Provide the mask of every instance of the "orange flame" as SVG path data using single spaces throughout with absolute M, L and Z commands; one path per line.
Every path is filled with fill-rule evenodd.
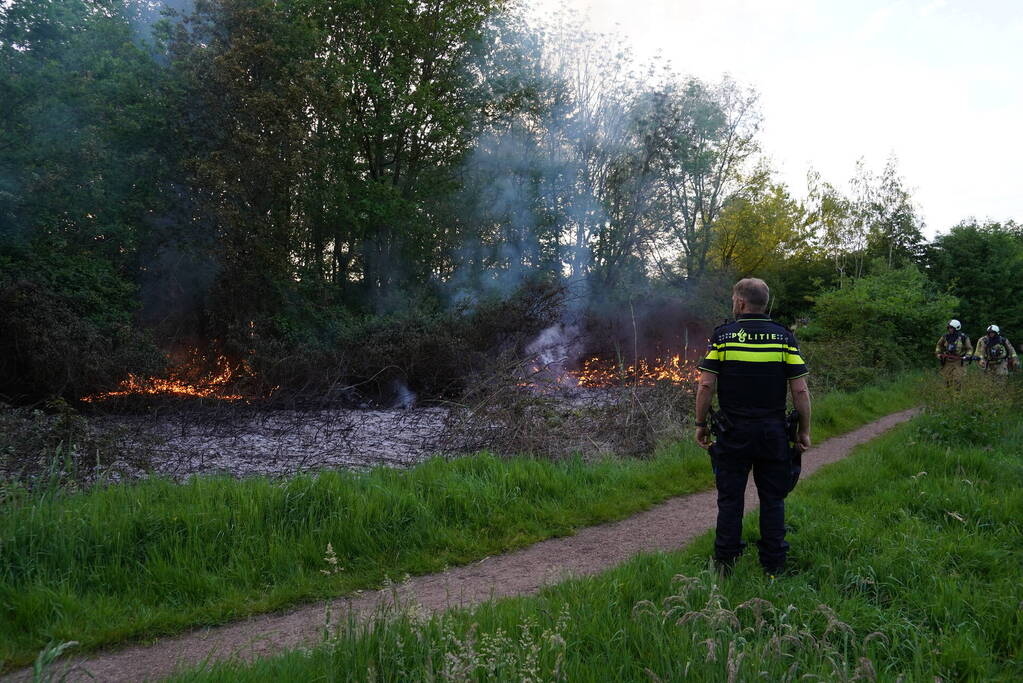
M 212 376 L 198 380 L 190 380 L 183 378 L 189 374 L 187 368 L 180 368 L 171 372 L 168 378 L 142 378 L 130 373 L 128 378 L 119 383 L 119 390 L 83 397 L 83 401 L 92 402 L 134 395 L 156 395 L 201 398 L 213 398 L 230 401 L 241 400 L 243 396 L 226 392 L 235 372 L 226 357 L 219 356 L 216 363 L 217 371 Z M 192 353 L 194 358 L 200 354 Z
M 666 381 L 678 384 L 688 384 L 694 382 L 698 375 L 696 365 L 685 360 L 681 354 L 675 354 L 667 358 L 641 359 L 636 363 L 626 366 L 607 358 L 593 357 L 584 361 L 580 370 L 569 373 L 574 376 L 580 386 L 591 388 L 604 388 L 622 385 L 653 385 L 659 382 Z
M 682 385 L 692 384 L 699 378 L 699 372 L 695 361 L 686 360 L 682 354 L 675 354 L 666 358 L 640 359 L 636 364 L 624 365 L 613 359 L 597 356 L 582 361 L 581 369 L 555 372 L 555 368 L 533 365 L 519 386 L 543 391 L 555 387 L 567 386 L 600 389 L 631 385 L 651 386 L 661 382 L 669 382 Z

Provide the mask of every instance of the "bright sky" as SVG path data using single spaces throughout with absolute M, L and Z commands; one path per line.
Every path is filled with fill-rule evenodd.
M 659 52 L 680 72 L 715 81 L 726 73 L 760 91 L 764 123 L 761 140 L 780 177 L 799 198 L 805 194 L 807 168 L 814 166 L 827 180 L 844 189 L 860 156 L 878 173 L 892 152 L 927 224 L 926 235 L 944 232 L 965 217 L 1023 220 L 1023 2 L 1011 0 L 527 0 L 540 13 L 571 7 L 587 18 L 593 31 L 621 33 L 641 61 Z

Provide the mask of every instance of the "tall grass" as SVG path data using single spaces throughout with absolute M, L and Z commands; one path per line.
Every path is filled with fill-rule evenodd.
M 899 376 L 890 382 L 865 386 L 855 391 L 833 391 L 814 401 L 812 406 L 813 422 L 812 435 L 815 443 L 845 433 L 887 414 L 922 404 L 925 395 L 934 385 L 931 377 L 918 373 L 908 373 Z
M 406 472 L 381 468 L 365 474 L 331 472 L 285 480 L 194 478 L 184 485 L 158 479 L 69 493 L 58 490 L 7 493 L 0 507 L 0 655 L 6 668 L 30 662 L 46 643 L 76 640 L 86 649 L 139 637 L 173 633 L 194 625 L 217 623 L 302 601 L 333 596 L 411 574 L 429 573 L 562 534 L 582 526 L 622 518 L 669 497 L 708 488 L 713 484 L 705 454 L 690 443 L 666 445 L 648 460 L 606 458 L 592 463 L 578 458 L 556 463 L 527 458 L 500 459 L 486 454 L 448 461 L 435 459 Z M 919 393 L 919 378 L 907 377 L 885 387 L 825 397 L 817 406 L 820 439 L 911 404 Z M 343 571 L 323 574 L 328 543 Z
M 351 621 L 325 644 L 309 652 L 262 660 L 250 665 L 228 664 L 180 675 L 179 681 L 304 680 L 566 680 L 571 681 L 794 680 L 1021 680 L 1023 673 L 1023 426 L 1018 389 L 1009 398 L 1004 385 L 991 385 L 958 398 L 932 387 L 937 403 L 925 415 L 858 450 L 852 458 L 829 467 L 798 487 L 789 505 L 794 573 L 766 578 L 753 557 L 742 558 L 733 577 L 722 580 L 705 564 L 713 546 L 711 533 L 684 551 L 644 556 L 596 577 L 564 582 L 537 596 L 489 603 L 473 611 L 455 611 L 425 619 L 410 609 L 361 625 Z M 756 537 L 756 515 L 747 520 L 746 535 Z

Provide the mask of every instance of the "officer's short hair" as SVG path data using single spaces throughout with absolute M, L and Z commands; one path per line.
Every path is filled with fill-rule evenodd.
M 736 283 L 733 288 L 733 295 L 744 299 L 751 308 L 758 309 L 754 312 L 762 312 L 767 306 L 770 295 L 768 285 L 762 280 L 758 278 L 744 278 Z

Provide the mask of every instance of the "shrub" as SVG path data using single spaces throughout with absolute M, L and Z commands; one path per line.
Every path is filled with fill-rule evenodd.
M 453 308 L 445 308 L 435 300 L 423 298 L 409 302 L 403 309 L 383 314 L 353 314 L 340 305 L 319 308 L 299 306 L 274 318 L 264 338 L 243 330 L 234 335 L 233 352 L 248 356 L 254 375 L 268 385 L 304 394 L 328 392 L 344 386 L 384 404 L 394 399 L 399 385 L 430 398 L 451 398 L 461 395 L 469 384 L 522 356 L 529 342 L 558 319 L 565 298 L 562 286 L 544 281 L 528 282 L 509 296 L 489 298 Z
M 4 331 L 0 338 L 0 396 L 13 403 L 27 404 L 59 396 L 71 400 L 90 394 L 111 389 L 129 372 L 151 373 L 163 365 L 163 359 L 149 341 L 126 322 L 99 321 L 92 319 L 76 304 L 73 298 L 30 280 L 0 281 L 0 326 Z
M 801 341 L 800 350 L 811 372 L 808 379 L 812 392 L 817 395 L 833 391 L 852 391 L 878 379 L 879 369 L 868 365 L 862 345 L 851 339 L 834 338 L 826 341 Z
M 561 311 L 564 294 L 561 286 L 534 281 L 523 286 L 509 297 L 484 299 L 470 306 L 444 310 L 428 308 L 381 316 L 370 316 L 344 330 L 338 341 L 338 347 L 359 352 L 349 354 L 349 367 L 353 381 L 401 381 L 417 392 L 439 397 L 459 396 L 470 383 L 523 356 L 526 347 L 542 330 L 555 322 Z
M 921 271 L 913 265 L 904 268 L 884 271 L 854 280 L 842 287 L 825 292 L 815 298 L 812 324 L 801 330 L 801 337 L 807 341 L 820 341 L 822 346 L 852 351 L 856 364 L 872 368 L 901 369 L 917 364 L 929 356 L 936 338 L 943 332 L 945 323 L 953 314 L 959 302 L 955 297 L 939 292 Z
M 0 239 L 0 346 L 0 398 L 14 404 L 29 404 L 60 396 L 70 401 L 88 394 L 111 389 L 129 372 L 146 373 L 159 369 L 166 362 L 149 339 L 132 324 L 137 304 L 136 288 L 104 258 L 86 253 L 66 253 L 52 244 L 15 242 Z

